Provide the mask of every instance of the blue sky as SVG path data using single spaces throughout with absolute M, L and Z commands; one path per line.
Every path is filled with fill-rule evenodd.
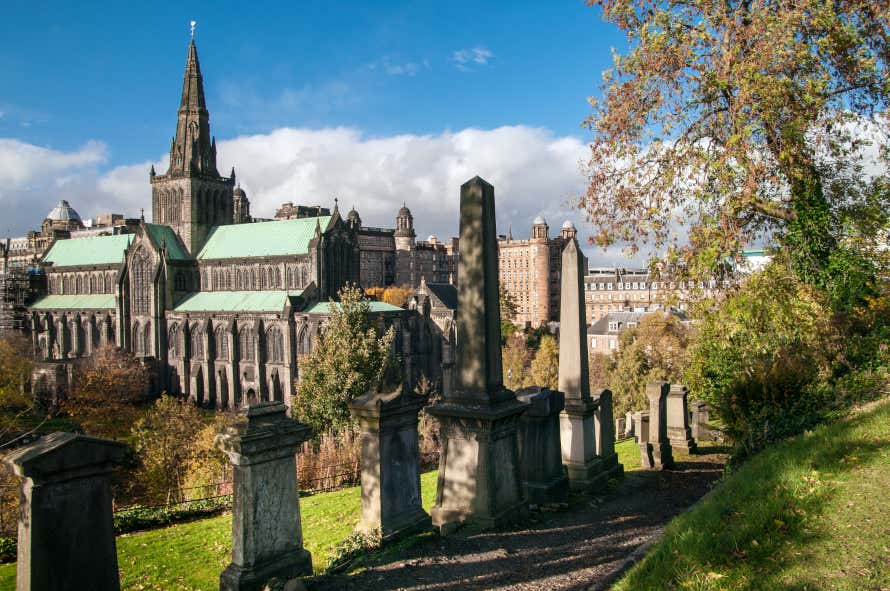
M 198 21 L 196 34 L 214 136 L 221 142 L 220 165 L 236 164 L 258 215 L 270 215 L 277 201 L 325 200 L 336 194 L 354 201 L 368 223 L 388 223 L 387 207 L 398 201 L 412 201 L 414 186 L 421 192 L 414 207 L 424 208 L 431 195 L 456 196 L 456 176 L 472 168 L 510 192 L 499 196 L 499 221 L 525 227 L 537 213 L 563 216 L 569 194 L 584 186 L 579 172 L 569 183 L 572 167 L 551 162 L 555 151 L 577 164 L 587 134 L 580 126 L 588 112 L 587 97 L 596 93 L 602 71 L 611 64 L 611 48 L 624 48 L 624 39 L 615 28 L 601 21 L 600 11 L 579 0 L 492 2 L 237 2 L 149 4 L 112 2 L 87 8 L 75 3 L 6 2 L 0 33 L 0 70 L 5 78 L 0 97 L 0 138 L 15 142 L 0 150 L 0 205 L 32 200 L 42 204 L 70 194 L 85 217 L 104 207 L 133 208 L 147 199 L 147 181 L 138 186 L 142 167 L 161 161 L 173 132 L 191 19 Z M 344 158 L 373 151 L 377 161 L 416 159 L 418 150 L 429 150 L 429 159 L 379 170 L 381 175 L 401 174 L 383 184 L 401 194 L 385 195 L 336 182 L 344 170 L 331 170 L 339 146 Z M 31 149 L 56 163 L 53 175 L 33 173 L 36 164 L 17 162 Z M 427 178 L 425 168 L 441 167 L 455 160 L 467 161 L 455 170 Z M 430 230 L 445 234 L 457 231 L 438 219 L 429 219 Z M 39 218 L 14 220 L 15 231 L 39 225 Z M 269 163 L 284 151 L 294 156 L 273 171 Z M 423 211 L 415 212 L 418 227 L 425 223 Z M 325 158 L 304 167 L 321 150 Z M 4 171 L 11 180 L 3 191 Z M 554 195 L 544 194 L 552 180 Z

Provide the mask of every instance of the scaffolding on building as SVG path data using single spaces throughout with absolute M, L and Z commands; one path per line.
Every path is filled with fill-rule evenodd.
M 0 335 L 6 334 L 13 331 L 22 332 L 28 332 L 27 315 L 27 307 L 33 300 L 38 288 L 42 273 L 37 270 L 10 265 L 8 258 L 4 255 L 0 269 Z

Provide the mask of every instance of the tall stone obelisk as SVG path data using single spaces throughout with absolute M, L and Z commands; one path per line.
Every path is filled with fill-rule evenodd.
M 427 409 L 440 420 L 442 441 L 436 499 L 430 513 L 435 526 L 446 529 L 451 524 L 468 523 L 482 527 L 493 527 L 521 515 L 526 508 L 519 466 L 517 422 L 525 407 L 502 383 L 498 270 L 498 250 L 495 219 L 494 187 L 478 176 L 462 184 L 460 207 L 460 250 L 457 319 L 457 341 L 454 386 L 441 403 Z
M 594 489 L 604 486 L 617 463 L 607 465 L 598 454 L 596 426 L 596 416 L 599 399 L 593 399 L 590 392 L 585 308 L 583 295 L 584 285 L 583 281 L 587 271 L 587 259 L 581 251 L 575 238 L 567 243 L 562 252 L 558 389 L 565 394 L 565 406 L 560 416 L 560 431 L 563 462 L 567 469 L 571 489 L 579 490 Z M 611 418 L 611 407 L 607 412 Z

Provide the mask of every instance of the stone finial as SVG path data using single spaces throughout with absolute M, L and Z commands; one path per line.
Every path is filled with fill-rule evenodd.
M 567 406 L 589 402 L 590 395 L 587 340 L 586 335 L 586 317 L 584 301 L 584 285 L 583 280 L 586 272 L 587 260 L 577 244 L 577 240 L 571 239 L 564 248 L 562 254 L 560 313 L 559 369 L 558 386 L 559 390 L 565 393 Z
M 4 460 L 23 479 L 18 529 L 17 586 L 18 591 L 59 591 L 76 588 L 116 591 L 120 589 L 112 508 L 110 480 L 112 467 L 123 458 L 126 446 L 118 442 L 69 433 L 54 433 L 8 455 Z

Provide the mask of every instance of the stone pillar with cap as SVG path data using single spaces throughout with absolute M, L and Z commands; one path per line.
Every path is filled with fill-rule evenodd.
M 94 589 L 98 591 L 116 591 L 120 590 L 110 482 L 112 466 L 123 458 L 126 446 L 118 442 L 69 433 L 53 433 L 8 455 L 4 460 L 23 481 L 21 486 L 18 528 L 17 573 L 16 591 L 57 591 L 81 589 Z
M 666 403 L 667 433 L 672 450 L 689 454 L 696 452 L 696 443 L 692 436 L 692 431 L 689 425 L 688 408 L 687 404 L 689 389 L 686 385 L 672 384 L 670 388 Z
M 649 469 L 653 467 L 653 461 L 651 451 L 649 444 L 649 411 L 639 411 L 633 414 L 633 419 L 636 431 L 635 436 L 635 440 L 640 450 L 641 456 L 641 466 L 645 469 Z
M 439 420 L 442 440 L 436 498 L 431 513 L 433 524 L 447 532 L 463 522 L 483 528 L 494 527 L 520 517 L 527 508 L 520 475 L 517 424 L 526 407 L 502 382 L 502 373 L 498 271 L 498 251 L 495 218 L 494 187 L 477 176 L 462 185 L 460 204 L 460 249 L 457 318 L 456 358 L 452 388 L 440 403 L 426 410 Z
M 571 488 L 578 490 L 590 490 L 603 488 L 616 464 L 605 464 L 597 454 L 597 438 L 596 417 L 598 402 L 591 395 L 590 391 L 583 280 L 587 270 L 587 261 L 574 237 L 565 246 L 562 253 L 560 310 L 559 361 L 558 388 L 565 394 L 565 405 L 560 417 L 561 447 L 563 462 L 566 467 Z
M 650 403 L 648 438 L 648 449 L 651 456 L 651 467 L 655 469 L 664 469 L 673 467 L 673 459 L 671 447 L 667 434 L 667 400 L 670 388 L 670 383 L 662 381 L 648 383 L 646 390 L 647 397 Z
M 350 413 L 358 419 L 361 431 L 361 515 L 357 530 L 364 532 L 379 530 L 385 542 L 405 534 L 429 527 L 431 522 L 429 515 L 422 508 L 418 430 L 418 414 L 428 401 L 428 396 L 414 395 L 403 382 L 392 387 L 374 386 L 364 395 L 349 402 Z
M 600 462 L 600 469 L 607 474 L 609 478 L 620 476 L 623 472 L 623 466 L 619 464 L 615 448 L 615 425 L 613 417 L 612 392 L 607 389 L 602 389 L 591 396 L 597 406 L 594 418 L 596 449 L 597 456 Z
M 216 444 L 229 458 L 233 465 L 232 562 L 220 575 L 220 591 L 259 591 L 268 580 L 274 577 L 284 580 L 312 573 L 311 554 L 303 548 L 296 464 L 296 455 L 302 443 L 311 438 L 311 428 L 286 416 L 286 406 L 281 402 L 267 402 L 248 407 L 239 421 L 216 438 Z
M 526 494 L 529 503 L 538 504 L 565 502 L 568 496 L 569 486 L 566 470 L 562 463 L 560 436 L 559 416 L 564 407 L 564 396 L 561 392 L 535 386 L 517 391 L 517 399 L 529 405 L 528 410 L 520 419 L 519 437 L 521 473 Z
M 692 431 L 692 435 L 696 442 L 709 441 L 713 440 L 711 429 L 709 424 L 710 418 L 710 406 L 704 401 L 691 402 L 690 409 L 690 424 Z

